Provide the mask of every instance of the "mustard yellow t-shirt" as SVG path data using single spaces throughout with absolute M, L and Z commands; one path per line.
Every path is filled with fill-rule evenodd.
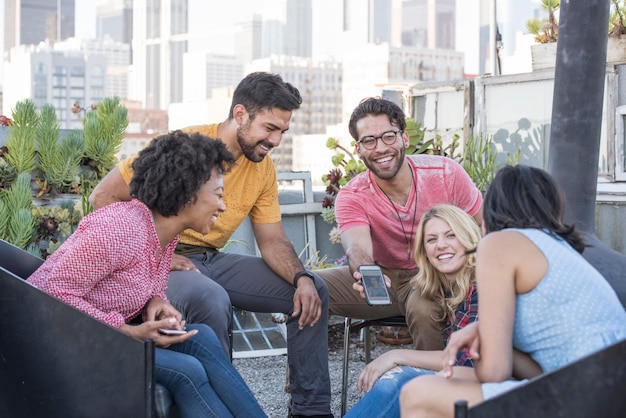
M 224 175 L 224 190 L 223 199 L 227 210 L 218 217 L 209 234 L 203 235 L 189 229 L 181 233 L 179 243 L 184 244 L 205 247 L 222 248 L 247 215 L 253 223 L 262 224 L 279 222 L 281 218 L 278 196 L 276 170 L 271 158 L 267 157 L 258 163 L 252 162 L 242 155 L 236 161 L 231 170 Z M 213 138 L 217 137 L 218 124 L 185 127 L 182 131 L 189 133 L 197 132 Z M 132 163 L 137 156 L 135 155 L 120 162 L 118 167 L 125 182 L 129 185 L 133 173 Z

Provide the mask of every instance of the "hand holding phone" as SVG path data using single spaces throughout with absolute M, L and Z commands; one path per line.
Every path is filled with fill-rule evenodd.
M 382 272 L 379 266 L 375 265 L 361 265 L 358 269 L 362 276 L 361 283 L 364 289 L 366 300 L 369 305 L 390 305 L 391 301 Z
M 181 335 L 186 333 L 189 331 L 176 329 L 159 328 L 158 331 L 160 333 L 164 335 Z

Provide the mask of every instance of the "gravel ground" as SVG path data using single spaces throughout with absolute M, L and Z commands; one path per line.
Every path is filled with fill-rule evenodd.
M 234 359 L 233 363 L 251 389 L 270 418 L 287 418 L 290 395 L 284 392 L 287 359 L 285 354 L 280 356 Z M 331 411 L 336 418 L 341 417 L 341 389 L 343 358 L 343 318 L 337 317 L 331 317 L 329 328 L 329 365 L 331 384 Z M 365 365 L 363 343 L 359 337 L 359 333 L 351 333 L 350 366 L 348 377 L 348 387 L 347 410 L 361 397 L 356 390 L 356 379 Z M 371 327 L 372 359 L 386 351 L 396 348 L 409 348 L 411 345 L 391 345 L 380 342 L 376 337 L 376 327 Z

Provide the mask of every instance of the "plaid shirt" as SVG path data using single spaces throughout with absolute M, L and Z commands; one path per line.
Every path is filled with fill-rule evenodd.
M 450 337 L 453 332 L 459 330 L 478 319 L 478 295 L 476 291 L 475 285 L 472 285 L 465 300 L 458 308 L 455 315 L 455 323 L 453 324 L 448 320 L 443 332 L 444 340 L 444 346 L 447 345 Z M 473 360 L 470 358 L 468 349 L 464 349 L 457 354 L 457 360 L 456 365 L 463 366 L 473 367 Z

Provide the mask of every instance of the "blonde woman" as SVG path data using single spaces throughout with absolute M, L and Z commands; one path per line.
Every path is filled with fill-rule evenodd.
M 475 256 L 473 252 L 481 236 L 479 228 L 474 219 L 462 210 L 452 205 L 437 205 L 422 216 L 415 237 L 414 256 L 420 272 L 412 279 L 412 284 L 420 290 L 423 298 L 434 301 L 439 309 L 432 314 L 432 319 L 445 325 L 442 337 L 445 346 L 451 333 L 476 320 L 478 303 L 474 277 Z M 404 349 L 397 349 L 385 353 L 368 364 L 358 378 L 358 390 L 367 392 L 363 397 L 348 413 L 345 417 L 399 417 L 399 394 L 403 385 L 410 380 L 423 374 L 432 374 L 441 367 L 442 350 L 431 351 Z M 457 357 L 456 364 L 472 367 L 473 363 L 467 352 L 461 352 Z

